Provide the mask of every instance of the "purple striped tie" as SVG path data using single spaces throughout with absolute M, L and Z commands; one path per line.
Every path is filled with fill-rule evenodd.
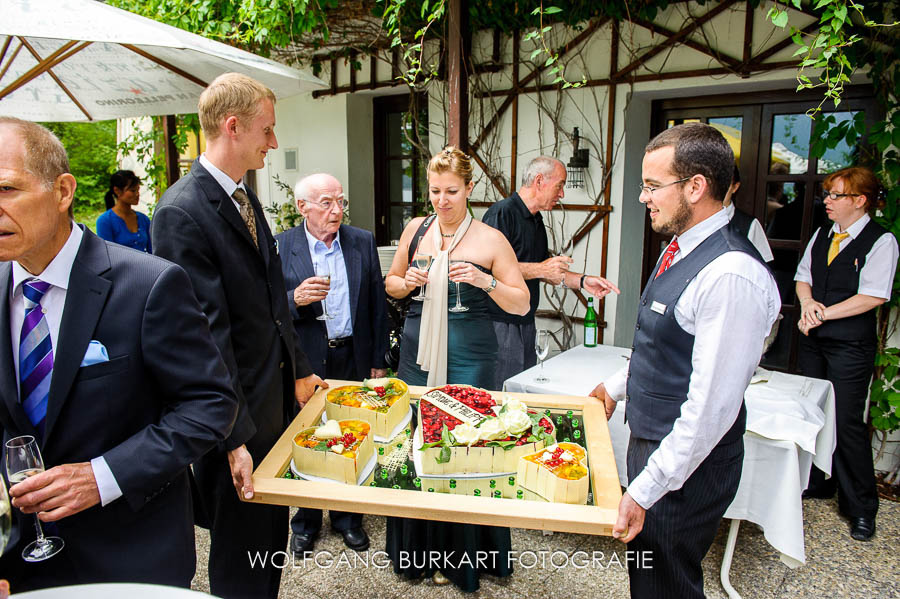
M 28 279 L 23 285 L 25 304 L 25 314 L 20 338 L 19 355 L 19 367 L 20 395 L 26 414 L 41 436 L 43 436 L 53 364 L 52 344 L 48 324 L 40 303 L 50 284 L 36 279 Z

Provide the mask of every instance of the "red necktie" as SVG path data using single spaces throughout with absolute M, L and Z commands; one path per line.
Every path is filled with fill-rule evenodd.
M 679 250 L 677 239 L 673 239 L 672 241 L 666 249 L 659 268 L 655 276 L 655 278 L 659 276 L 671 266 L 674 256 Z

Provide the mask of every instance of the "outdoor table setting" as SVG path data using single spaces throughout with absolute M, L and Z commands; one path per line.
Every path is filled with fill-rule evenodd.
M 731 598 L 741 596 L 731 587 L 728 576 L 741 519 L 760 525 L 767 541 L 781 553 L 781 560 L 792 569 L 805 563 L 802 503 L 801 496 L 808 483 L 810 463 L 829 474 L 836 437 L 833 387 L 828 381 L 769 371 L 759 368 L 756 372 L 745 394 L 747 416 L 742 477 L 736 496 L 724 516 L 732 520 L 721 571 L 722 584 Z M 631 353 L 629 349 L 613 346 L 577 346 L 543 363 L 504 381 L 504 390 L 513 392 L 585 395 L 627 363 Z M 609 422 L 610 436 L 622 486 L 627 486 L 625 459 L 630 431 L 625 419 L 625 411 L 621 405 Z
M 373 429 L 373 465 L 359 465 L 358 476 L 345 476 L 340 483 L 323 469 L 313 476 L 309 466 L 297 467 L 296 438 L 311 448 L 315 445 L 307 440 L 314 427 L 324 428 L 334 421 L 326 411 L 328 392 L 344 386 L 361 386 L 361 382 L 328 380 L 329 390 L 318 390 L 256 469 L 253 476 L 255 494 L 252 502 L 318 508 L 382 515 L 611 536 L 621 492 L 612 446 L 602 409 L 591 398 L 553 394 L 531 394 L 488 392 L 498 404 L 521 402 L 543 422 L 552 422 L 554 440 L 541 438 L 540 449 L 529 456 L 515 451 L 509 454 L 513 459 L 504 460 L 505 448 L 494 448 L 493 468 L 479 468 L 481 458 L 456 461 L 465 465 L 465 473 L 452 468 L 458 452 L 447 464 L 434 463 L 442 448 L 423 447 L 424 436 L 434 425 L 422 426 L 419 399 L 429 388 L 408 386 L 411 417 L 385 435 L 385 427 Z M 578 484 L 561 483 L 556 486 L 567 490 L 553 495 L 554 502 L 525 484 L 526 461 L 553 455 L 553 447 L 561 447 L 588 469 Z M 338 463 L 330 451 L 324 451 L 321 461 L 311 452 L 314 461 Z M 483 448 L 462 445 L 456 449 L 469 456 Z M 570 489 L 578 487 L 583 495 L 573 502 Z M 355 442 L 345 435 L 329 442 L 333 444 L 345 439 L 355 447 Z M 341 415 L 341 430 L 350 422 Z

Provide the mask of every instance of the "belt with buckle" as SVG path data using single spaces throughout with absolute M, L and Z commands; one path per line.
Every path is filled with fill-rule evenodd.
M 351 343 L 353 338 L 348 336 L 348 337 L 329 339 L 327 344 L 329 348 L 333 349 L 343 347 Z

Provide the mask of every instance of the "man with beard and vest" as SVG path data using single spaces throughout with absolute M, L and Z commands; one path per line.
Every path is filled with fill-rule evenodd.
M 629 563 L 631 595 L 636 598 L 704 598 L 701 562 L 715 536 L 721 517 L 735 496 L 741 473 L 745 424 L 744 393 L 761 355 L 763 342 L 781 307 L 774 279 L 749 241 L 729 228 L 722 201 L 731 181 L 734 158 L 728 143 L 717 130 L 699 122 L 671 127 L 653 139 L 644 150 L 640 199 L 650 211 L 651 226 L 657 232 L 673 236 L 641 298 L 630 365 L 596 387 L 591 395 L 605 401 L 608 418 L 623 398 L 631 434 L 627 456 L 629 486 L 620 503 L 613 535 L 628 544 L 629 551 L 652 552 L 649 569 Z

